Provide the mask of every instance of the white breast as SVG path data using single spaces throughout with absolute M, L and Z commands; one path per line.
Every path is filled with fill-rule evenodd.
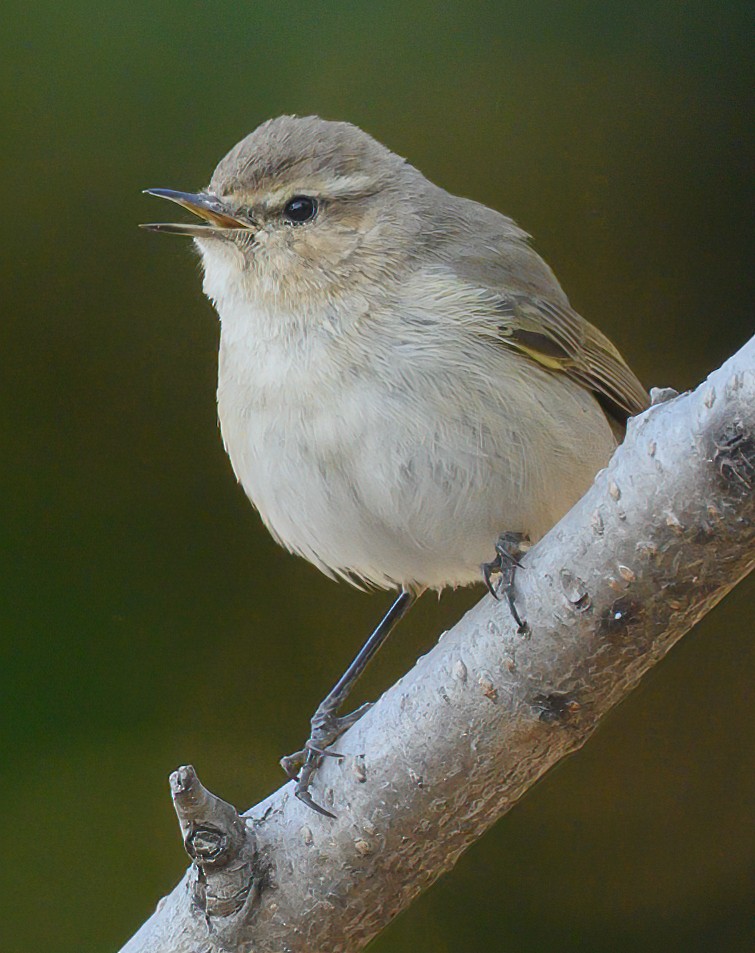
M 238 479 L 275 537 L 287 548 L 304 556 L 328 573 L 365 580 L 380 586 L 415 584 L 439 587 L 478 581 L 480 563 L 493 557 L 496 537 L 503 531 L 519 531 L 537 539 L 579 498 L 615 445 L 608 424 L 592 396 L 564 377 L 547 372 L 458 324 L 458 300 L 450 303 L 456 317 L 447 324 L 438 301 L 425 312 L 376 314 L 360 301 L 349 309 L 306 314 L 250 305 L 248 297 L 213 293 L 221 318 L 218 406 L 223 439 Z

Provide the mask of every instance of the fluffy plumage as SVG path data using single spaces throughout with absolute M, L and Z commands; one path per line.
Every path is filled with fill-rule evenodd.
M 230 151 L 216 168 L 208 190 L 242 227 L 210 230 L 196 238 L 205 268 L 204 289 L 217 308 L 221 323 L 218 404 L 223 439 L 238 478 L 276 540 L 331 575 L 381 587 L 437 588 L 474 582 L 502 530 L 540 537 L 574 504 L 612 453 L 623 419 L 647 406 L 647 394 L 608 339 L 573 311 L 550 269 L 527 243 L 527 235 L 505 216 L 433 185 L 417 170 L 353 125 L 285 116 L 264 124 Z M 285 221 L 286 202 L 303 194 L 319 203 L 313 221 L 297 226 Z

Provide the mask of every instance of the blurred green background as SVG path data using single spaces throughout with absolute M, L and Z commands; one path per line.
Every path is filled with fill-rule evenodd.
M 439 184 L 503 210 L 530 231 L 579 310 L 606 330 L 647 384 L 691 387 L 753 333 L 748 150 L 751 16 L 746 3 L 556 0 L 417 2 L 200 2 L 196 0 L 33 3 L 5 0 L 2 37 L 3 308 L 0 324 L 2 565 L 0 569 L 3 848 L 0 943 L 3 953 L 97 953 L 119 949 L 187 865 L 167 792 L 167 773 L 190 761 L 210 788 L 244 809 L 283 782 L 276 759 L 299 746 L 314 708 L 388 601 L 334 584 L 275 546 L 235 482 L 215 425 L 216 319 L 201 293 L 196 259 L 185 242 L 141 233 L 135 225 L 164 213 L 142 187 L 198 188 L 228 147 L 267 117 L 289 111 L 352 120 L 413 162 Z M 752 637 L 755 588 L 751 579 L 687 637 L 577 755 L 554 771 L 372 946 L 375 953 L 682 951 L 745 951 L 752 851 Z M 362 695 L 375 698 L 480 592 L 426 599 L 368 675 Z

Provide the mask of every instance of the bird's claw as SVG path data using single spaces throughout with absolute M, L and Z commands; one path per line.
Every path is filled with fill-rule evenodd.
M 314 800 L 308 790 L 300 790 L 298 785 L 294 795 L 304 804 L 316 813 L 334 820 L 337 816 L 320 805 Z
M 500 598 L 497 587 L 492 580 L 492 576 L 500 573 L 501 569 L 501 561 L 499 556 L 497 556 L 493 561 L 482 563 L 481 568 L 484 583 L 492 597 L 498 601 Z
M 332 818 L 336 816 L 315 802 L 309 792 L 309 788 L 316 773 L 325 757 L 341 759 L 345 756 L 339 752 L 330 750 L 331 745 L 372 707 L 372 703 L 366 703 L 348 715 L 337 716 L 327 709 L 318 709 L 311 721 L 312 733 L 303 749 L 280 759 L 281 766 L 290 779 L 296 781 L 295 796 L 313 810 L 325 816 Z
M 306 750 L 322 757 L 331 757 L 341 759 L 345 756 L 337 751 L 334 751 L 328 748 L 319 747 L 309 740 L 306 745 Z
M 290 755 L 281 757 L 279 762 L 283 770 L 291 780 L 298 781 L 299 777 L 299 771 L 305 761 L 307 753 L 307 749 L 303 749 Z
M 523 568 L 520 559 L 527 548 L 527 539 L 523 534 L 508 532 L 500 535 L 495 545 L 496 555 L 492 561 L 482 564 L 481 569 L 484 582 L 488 590 L 496 600 L 500 600 L 501 594 L 505 595 L 519 634 L 525 634 L 530 630 L 527 622 L 521 619 L 514 600 L 514 579 L 516 570 Z M 495 574 L 500 576 L 498 584 L 494 584 L 492 578 Z

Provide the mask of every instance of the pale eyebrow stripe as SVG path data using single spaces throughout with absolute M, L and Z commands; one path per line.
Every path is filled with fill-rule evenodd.
M 368 190 L 371 181 L 369 177 L 363 174 L 353 174 L 328 178 L 303 180 L 300 185 L 288 184 L 270 188 L 263 193 L 255 195 L 255 200 L 267 206 L 276 206 L 297 195 L 321 195 L 325 197 L 340 197 L 362 193 Z

